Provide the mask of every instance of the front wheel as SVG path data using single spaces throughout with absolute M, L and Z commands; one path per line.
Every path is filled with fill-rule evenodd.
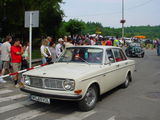
M 95 107 L 98 97 L 97 87 L 96 86 L 92 86 L 90 87 L 89 87 L 84 97 L 81 101 L 78 102 L 79 109 L 82 111 L 87 111 L 91 110 Z
M 128 51 L 126 51 L 126 53 L 127 57 L 131 57 L 131 53 Z
M 125 81 L 122 85 L 122 88 L 127 88 L 129 86 L 130 80 L 130 76 L 128 74 Z

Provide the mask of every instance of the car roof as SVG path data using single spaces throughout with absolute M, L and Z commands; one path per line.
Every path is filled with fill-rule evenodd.
M 67 47 L 70 48 L 81 47 L 85 48 L 83 47 L 90 48 L 98 48 L 105 49 L 116 48 L 120 48 L 118 47 L 112 46 L 108 46 L 96 45 L 86 45 L 82 46 L 77 46 Z

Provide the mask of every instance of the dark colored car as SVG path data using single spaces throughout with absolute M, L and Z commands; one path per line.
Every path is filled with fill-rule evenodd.
M 128 57 L 133 57 L 134 56 L 143 58 L 145 53 L 143 49 L 140 45 L 141 44 L 135 43 L 133 43 L 129 45 L 128 48 L 126 48 L 125 52 Z
M 146 41 L 145 39 L 145 44 L 153 44 L 153 40 L 151 40 L 147 39 Z

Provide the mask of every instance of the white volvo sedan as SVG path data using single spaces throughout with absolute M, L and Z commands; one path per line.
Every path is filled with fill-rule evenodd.
M 21 88 L 21 90 L 30 94 L 31 95 L 31 99 L 37 101 L 50 104 L 51 99 L 67 100 L 77 101 L 79 106 L 80 110 L 84 111 L 88 111 L 94 108 L 99 97 L 106 92 L 120 85 L 125 88 L 128 86 L 132 79 L 133 74 L 135 67 L 135 63 L 133 60 L 129 60 L 124 53 L 121 48 L 117 47 L 109 46 L 78 46 L 74 47 L 70 47 L 66 49 L 64 53 L 59 59 L 56 63 L 52 64 L 26 72 L 23 74 L 24 84 L 25 82 L 24 88 Z

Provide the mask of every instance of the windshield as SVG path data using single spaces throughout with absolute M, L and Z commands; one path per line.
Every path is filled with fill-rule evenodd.
M 61 57 L 59 60 L 59 62 L 78 62 L 76 63 L 82 62 L 91 63 L 102 64 L 103 49 L 97 48 L 89 48 L 83 47 L 85 48 L 81 47 L 75 47 L 73 48 L 67 48 L 65 52 Z

